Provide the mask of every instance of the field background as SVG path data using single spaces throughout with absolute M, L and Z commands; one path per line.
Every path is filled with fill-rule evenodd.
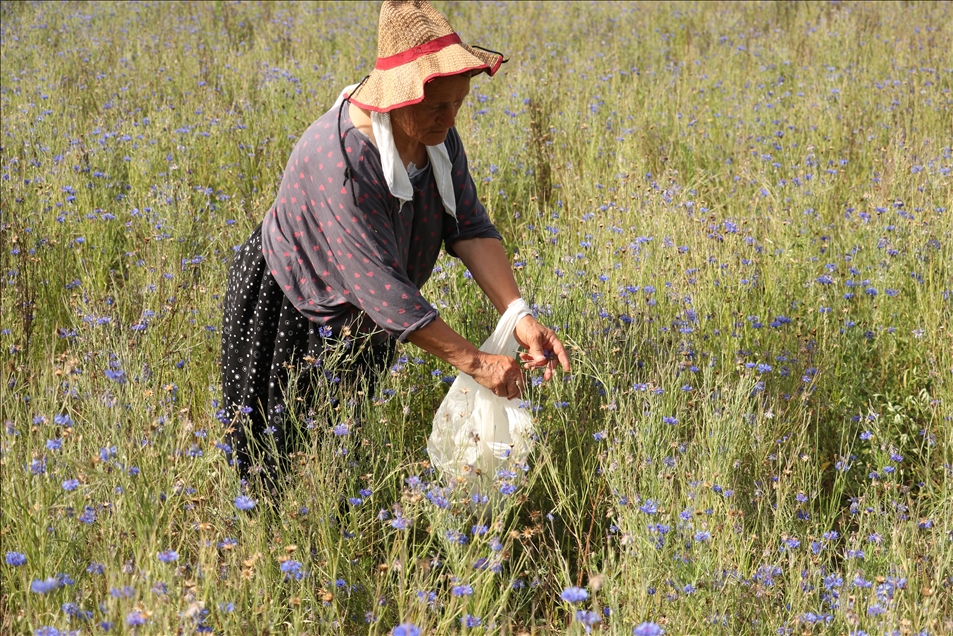
M 2 367 L 0 453 L 0 633 L 372 633 L 458 633 L 630 633 L 652 622 L 671 634 L 947 634 L 953 632 L 953 212 L 953 8 L 950 3 L 436 3 L 467 41 L 507 53 L 509 61 L 495 78 L 478 77 L 457 122 L 482 197 L 504 237 L 525 297 L 571 348 L 573 372 L 531 390 L 538 440 L 527 467 L 502 472 L 492 489 L 517 487 L 488 525 L 471 516 L 463 489 L 445 489 L 427 463 L 426 436 L 453 369 L 407 345 L 372 399 L 324 405 L 282 497 L 270 503 L 242 486 L 224 461 L 219 379 L 220 310 L 230 255 L 265 215 L 294 141 L 344 87 L 370 71 L 376 54 L 376 3 L 3 3 L 0 12 Z M 461 265 L 444 257 L 424 292 L 463 335 L 480 343 L 497 318 Z M 562 600 L 562 590 L 578 585 L 589 593 L 581 603 Z M 243 493 L 258 502 L 250 511 L 234 505 Z

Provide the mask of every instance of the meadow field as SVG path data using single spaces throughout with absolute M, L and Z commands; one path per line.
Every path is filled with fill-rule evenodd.
M 523 404 L 535 417 L 535 445 L 528 461 L 487 476 L 486 491 L 503 502 L 492 518 L 472 514 L 471 492 L 434 472 L 425 449 L 433 417 L 455 371 L 408 343 L 371 395 L 341 394 L 298 422 L 309 443 L 293 460 L 281 496 L 269 497 L 243 483 L 225 459 L 225 431 L 232 418 L 220 405 L 221 308 L 230 258 L 271 205 L 290 150 L 302 131 L 375 64 L 378 3 L 3 2 L 0 6 L 0 293 L 0 421 L 0 634 L 599 634 L 932 635 L 953 632 L 953 4 L 912 2 L 580 3 L 435 2 L 466 41 L 504 52 L 509 59 L 495 78 L 478 77 L 457 121 L 480 194 L 503 236 L 525 299 L 570 348 L 573 369 L 544 384 L 534 379 Z M 453 327 L 478 344 L 495 326 L 498 315 L 459 262 L 444 254 L 424 293 Z

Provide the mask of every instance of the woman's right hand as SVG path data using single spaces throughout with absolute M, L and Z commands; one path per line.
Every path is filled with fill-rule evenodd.
M 498 396 L 511 399 L 520 397 L 525 387 L 525 380 L 518 360 L 505 356 L 485 353 L 451 329 L 441 318 L 437 317 L 433 322 L 408 334 L 408 340 L 428 352 L 447 362 L 457 369 L 471 376 L 480 384 Z
M 473 372 L 469 373 L 478 383 L 491 391 L 499 397 L 510 399 L 520 398 L 525 387 L 525 380 L 520 364 L 516 359 L 501 355 L 488 354 L 483 352 L 478 352 L 478 357 L 475 361 Z

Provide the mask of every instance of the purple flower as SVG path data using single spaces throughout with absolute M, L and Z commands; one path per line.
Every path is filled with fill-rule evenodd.
M 591 632 L 592 625 L 601 622 L 601 616 L 596 612 L 588 610 L 577 610 L 575 614 L 575 619 L 584 625 L 587 634 Z
M 665 631 L 657 624 L 653 622 L 644 622 L 633 628 L 633 636 L 661 636 Z
M 70 479 L 62 481 L 62 487 L 65 491 L 69 492 L 75 490 L 80 484 L 79 480 L 75 479 Z
M 36 579 L 33 580 L 30 587 L 31 591 L 38 594 L 45 594 L 59 588 L 61 584 L 59 580 L 53 577 L 51 577 L 44 580 Z
M 659 511 L 656 503 L 653 499 L 649 499 L 639 508 L 643 513 L 651 515 L 655 514 Z
M 303 566 L 301 562 L 294 560 L 288 560 L 281 563 L 280 569 L 285 575 L 285 580 L 293 579 L 300 580 L 304 577 Z
M 256 501 L 250 497 L 244 495 L 240 495 L 235 498 L 234 503 L 235 507 L 243 511 L 247 511 L 252 509 L 256 506 Z
M 390 636 L 420 636 L 421 632 L 421 629 L 411 623 L 403 623 L 393 628 Z
M 565 601 L 571 603 L 577 603 L 585 601 L 589 596 L 588 590 L 578 587 L 570 587 L 563 590 L 560 597 Z
M 786 548 L 791 549 L 795 549 L 800 546 L 800 541 L 795 537 L 789 537 L 782 540 L 782 550 Z
M 26 564 L 27 560 L 26 556 L 22 553 L 14 551 L 7 551 L 5 560 L 7 564 L 14 567 L 18 567 Z
M 131 627 L 138 627 L 144 625 L 147 621 L 147 617 L 140 611 L 136 610 L 129 613 L 126 618 L 126 624 Z
M 461 584 L 463 585 L 454 586 L 451 591 L 454 596 L 469 596 L 473 594 L 473 587 L 467 584 Z
M 88 506 L 86 506 L 83 513 L 78 518 L 79 521 L 86 524 L 93 524 L 96 520 L 96 513 L 94 509 Z
M 158 560 L 164 563 L 171 563 L 177 560 L 179 556 L 177 552 L 170 549 L 159 552 L 157 556 Z

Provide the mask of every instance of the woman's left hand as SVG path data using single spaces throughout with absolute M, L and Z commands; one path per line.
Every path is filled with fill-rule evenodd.
M 570 371 L 569 357 L 564 347 L 553 331 L 540 323 L 532 315 L 527 315 L 518 322 L 514 332 L 515 339 L 526 351 L 520 353 L 520 358 L 523 363 L 524 369 L 532 369 L 545 368 L 543 379 L 547 381 L 551 378 L 557 365 L 561 365 L 565 373 Z

